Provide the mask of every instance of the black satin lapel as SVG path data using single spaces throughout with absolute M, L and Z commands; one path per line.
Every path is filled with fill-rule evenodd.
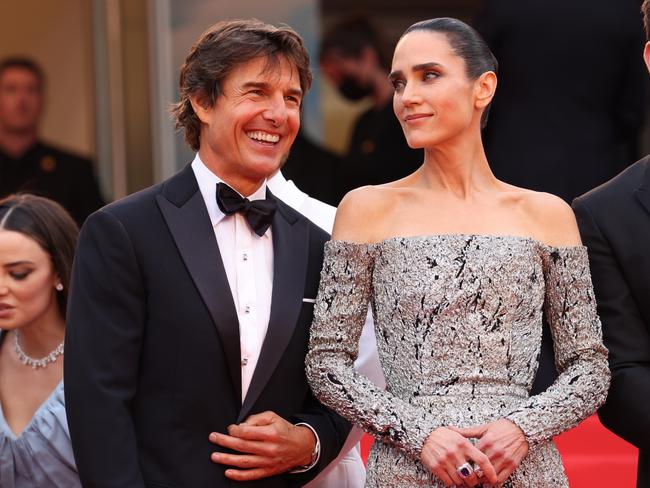
M 280 212 L 276 212 L 272 226 L 274 257 L 274 267 L 272 301 L 268 328 L 257 365 L 241 410 L 238 423 L 245 419 L 275 370 L 294 332 L 302 304 L 308 259 L 308 250 L 309 228 L 306 221 L 300 220 L 290 224 Z
M 184 262 L 213 320 L 221 339 L 234 389 L 237 393 L 237 398 L 241 399 L 241 360 L 238 318 L 226 274 L 208 213 L 199 189 L 179 207 L 160 194 L 157 198 L 158 203 Z

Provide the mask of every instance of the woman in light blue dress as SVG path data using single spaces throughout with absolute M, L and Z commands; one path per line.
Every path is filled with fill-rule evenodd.
M 51 200 L 31 195 L 16 195 L 0 200 L 0 488 L 71 488 L 80 487 L 68 432 L 63 393 L 63 344 L 67 293 L 78 230 L 74 221 L 61 206 Z

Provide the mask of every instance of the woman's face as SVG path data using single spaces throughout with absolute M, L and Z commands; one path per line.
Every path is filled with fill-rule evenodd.
M 39 245 L 36 241 L 18 232 L 0 229 L 0 329 L 10 330 L 20 328 L 36 322 L 41 318 L 52 312 L 52 307 L 58 310 L 55 286 L 59 281 L 52 264 L 50 257 Z
M 475 108 L 475 82 L 467 77 L 465 61 L 455 53 L 449 43 L 445 34 L 431 31 L 417 30 L 409 33 L 400 40 L 395 49 L 390 77 L 395 90 L 393 101 L 394 111 L 403 129 L 408 145 L 413 148 L 423 148 L 432 147 L 450 140 L 476 124 L 480 127 L 480 111 Z

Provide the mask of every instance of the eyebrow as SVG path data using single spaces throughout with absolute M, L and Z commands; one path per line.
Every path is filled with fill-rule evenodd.
M 434 62 L 426 62 L 428 63 L 417 64 L 412 67 L 412 71 L 416 72 L 420 71 L 424 71 L 430 69 L 443 67 L 440 63 Z M 389 74 L 388 79 L 391 81 L 403 75 L 402 70 L 397 70 Z
M 271 84 L 267 82 L 260 82 L 250 81 L 243 84 L 242 87 L 244 89 L 256 88 L 265 90 L 269 90 L 271 88 Z M 294 88 L 290 88 L 287 92 L 291 95 L 302 97 L 303 93 L 301 89 Z
M 12 262 L 4 264 L 4 267 L 13 267 L 21 265 L 29 264 L 33 265 L 35 263 L 34 262 L 27 260 L 24 260 L 20 261 Z

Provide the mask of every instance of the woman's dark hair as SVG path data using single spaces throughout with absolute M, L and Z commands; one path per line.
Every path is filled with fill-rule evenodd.
M 257 20 L 232 20 L 217 23 L 206 30 L 189 52 L 180 72 L 180 101 L 172 107 L 172 112 L 178 130 L 183 129 L 186 143 L 195 151 L 199 149 L 201 122 L 195 113 L 191 104 L 190 97 L 198 94 L 203 96 L 207 108 L 213 107 L 222 89 L 222 84 L 228 75 L 239 66 L 259 57 L 267 57 L 267 69 L 274 69 L 279 65 L 281 57 L 287 59 L 297 70 L 303 95 L 309 90 L 312 81 L 309 56 L 301 38 L 294 30 L 287 26 L 276 27 Z
M 498 62 L 485 41 L 475 29 L 463 22 L 454 18 L 442 17 L 422 21 L 412 25 L 403 33 L 401 38 L 413 31 L 421 30 L 433 32 L 439 32 L 445 34 L 453 51 L 464 60 L 468 79 L 475 80 L 484 73 L 491 71 L 496 74 L 498 70 Z M 487 123 L 490 105 L 483 112 L 481 120 L 481 128 L 484 128 Z
M 71 270 L 79 231 L 77 224 L 62 206 L 55 202 L 46 198 L 28 194 L 9 195 L 0 201 L 0 229 L 18 232 L 36 241 L 45 252 L 50 256 L 54 270 L 57 274 L 64 289 L 56 294 L 61 315 L 65 318 L 66 314 L 66 305 L 70 283 Z

